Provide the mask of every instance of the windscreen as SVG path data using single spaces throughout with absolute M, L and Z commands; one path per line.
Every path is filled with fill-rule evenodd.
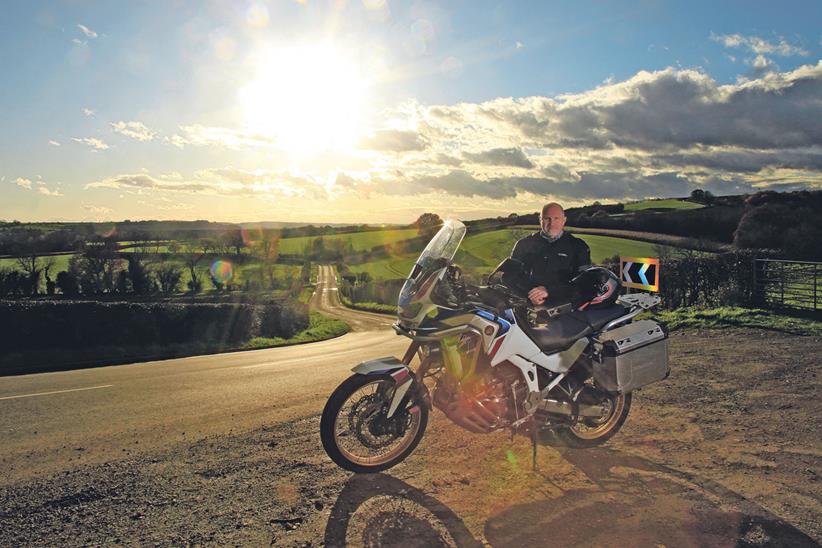
M 421 253 L 400 293 L 400 306 L 403 306 L 416 290 L 415 283 L 425 278 L 428 274 L 445 266 L 453 259 L 460 244 L 466 233 L 466 226 L 458 220 L 447 220 Z

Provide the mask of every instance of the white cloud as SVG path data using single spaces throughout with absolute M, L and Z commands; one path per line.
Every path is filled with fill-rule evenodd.
M 57 147 L 61 146 L 61 143 L 55 140 L 49 140 L 48 143 L 49 144 L 53 146 L 57 146 Z
M 270 137 L 257 134 L 240 129 L 206 126 L 197 124 L 188 126 L 181 126 L 182 135 L 175 134 L 169 141 L 180 149 L 185 145 L 202 146 L 219 146 L 234 149 L 249 147 L 268 147 L 276 145 L 276 140 Z
M 37 188 L 38 192 L 38 193 L 46 196 L 57 197 L 63 196 L 63 192 L 62 194 L 59 190 L 51 190 L 44 186 L 41 186 Z
M 176 147 L 182 149 L 188 144 L 191 143 L 183 137 L 175 133 L 172 137 L 164 137 L 164 141 L 171 144 Z
M 466 152 L 463 155 L 464 158 L 478 164 L 483 164 L 526 168 L 531 169 L 534 165 L 520 148 L 497 148 L 484 151 L 478 153 Z
M 111 124 L 114 131 L 130 138 L 143 142 L 152 140 L 156 134 L 148 129 L 145 125 L 140 122 L 134 121 L 127 122 L 123 121 L 119 121 Z
M 711 33 L 711 39 L 724 45 L 725 47 L 746 49 L 755 54 L 772 54 L 786 57 L 793 56 L 808 56 L 809 52 L 805 48 L 788 43 L 784 37 L 779 37 L 778 41 L 774 42 L 755 36 L 745 36 L 740 34 L 722 35 L 718 35 Z
M 86 107 L 82 109 L 83 114 L 88 117 L 91 117 L 95 115 L 96 111 L 93 109 Z
M 82 24 L 78 24 L 77 26 L 82 32 L 86 37 L 91 38 L 93 39 L 98 37 L 97 33 L 86 26 Z
M 99 139 L 95 138 L 72 138 L 73 141 L 81 143 L 86 145 L 90 147 L 96 151 L 102 150 L 106 150 L 110 148 L 108 144 Z
M 139 194 L 163 192 L 233 196 L 278 196 L 285 197 L 325 195 L 323 184 L 310 178 L 283 171 L 259 170 L 250 171 L 227 166 L 228 167 L 199 170 L 192 177 L 186 178 L 177 173 L 156 176 L 148 173 L 124 174 L 86 184 L 85 190 L 103 188 L 117 189 Z
M 87 45 L 87 41 L 81 40 L 77 38 L 73 38 L 72 41 L 75 45 L 82 46 L 83 46 Z
M 28 189 L 32 189 L 32 181 L 28 179 L 22 178 L 18 178 L 14 181 L 17 186 Z
M 425 140 L 416 131 L 404 131 L 387 129 L 389 130 L 380 130 L 361 140 L 360 145 L 361 148 L 374 150 L 395 151 L 400 152 L 404 151 L 421 150 L 425 148 L 426 144 Z
M 753 68 L 759 71 L 765 71 L 770 69 L 774 67 L 774 63 L 763 55 L 758 53 L 751 63 Z
M 525 44 L 519 41 L 518 40 L 515 44 L 516 49 L 521 49 L 525 48 Z

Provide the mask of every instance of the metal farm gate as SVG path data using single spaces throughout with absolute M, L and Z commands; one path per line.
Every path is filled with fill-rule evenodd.
M 754 259 L 754 299 L 756 303 L 775 307 L 817 311 L 822 310 L 822 286 L 820 278 L 822 274 L 822 263 L 818 262 L 761 259 Z

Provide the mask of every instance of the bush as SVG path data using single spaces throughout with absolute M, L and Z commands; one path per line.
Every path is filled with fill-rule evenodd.
M 120 346 L 127 347 L 196 342 L 215 344 L 234 344 L 245 341 L 261 333 L 264 322 L 266 336 L 288 338 L 308 325 L 307 307 L 299 303 L 279 303 L 263 306 L 250 304 L 85 302 L 69 301 L 0 301 L 0 324 L 6 326 L 0 333 L 0 347 L 9 352 L 49 348 L 79 348 L 101 346 Z M 263 320 L 268 316 L 275 319 Z
M 764 250 L 745 250 L 735 252 L 704 256 L 695 256 L 660 260 L 660 294 L 665 308 L 672 309 L 689 306 L 728 306 L 749 305 L 756 302 L 754 283 L 754 258 L 770 258 L 773 254 Z
M 304 305 L 296 306 L 297 305 L 284 306 L 277 304 L 269 304 L 261 307 L 260 325 L 259 330 L 260 336 L 270 338 L 274 337 L 291 338 L 297 333 L 307 328 L 309 323 L 308 307 Z

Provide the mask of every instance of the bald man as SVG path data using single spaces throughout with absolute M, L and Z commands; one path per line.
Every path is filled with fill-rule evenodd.
M 540 218 L 541 230 L 519 240 L 514 246 L 511 257 L 520 261 L 525 265 L 525 273 L 508 273 L 502 278 L 505 284 L 527 296 L 532 304 L 554 306 L 570 302 L 573 297 L 573 289 L 569 282 L 580 272 L 591 265 L 590 250 L 585 241 L 572 235 L 564 230 L 566 219 L 563 208 L 558 203 L 548 203 L 543 207 Z

